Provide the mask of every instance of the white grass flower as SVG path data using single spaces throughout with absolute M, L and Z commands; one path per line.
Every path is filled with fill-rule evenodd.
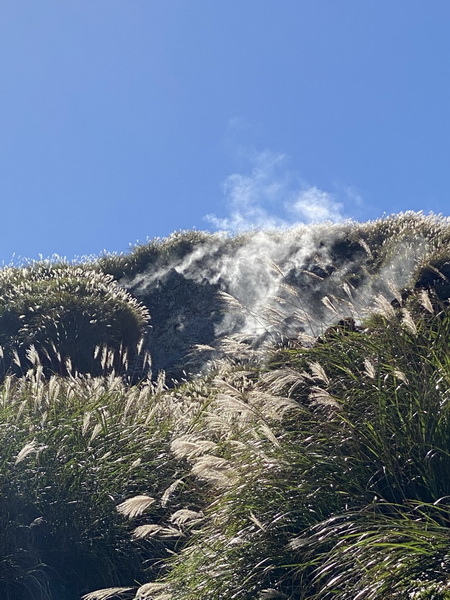
M 328 296 L 324 296 L 321 300 L 322 303 L 330 310 L 335 314 L 337 315 L 339 313 Z
M 329 383 L 329 379 L 324 369 L 320 363 L 316 362 L 311 362 L 313 363 L 309 363 L 309 367 L 314 378 L 323 381 L 327 386 Z
M 387 299 L 384 295 L 380 293 L 375 299 L 374 304 L 377 311 L 383 316 L 388 319 L 391 319 L 395 317 L 395 310 L 391 303 Z
M 163 583 L 146 583 L 138 589 L 134 600 L 169 600 L 173 597 L 170 593 L 170 588 L 169 584 Z
M 255 516 L 253 512 L 250 512 L 249 514 L 249 518 L 257 527 L 259 529 L 262 531 L 266 531 L 266 528 L 259 519 Z
M 83 436 L 86 435 L 87 432 L 89 428 L 91 416 L 91 412 L 90 411 L 86 411 L 83 417 L 83 419 L 81 431 Z
M 288 597 L 283 593 L 273 588 L 268 588 L 266 589 L 261 591 L 260 595 L 258 596 L 258 600 L 280 599 L 287 599 Z
M 16 465 L 23 461 L 28 456 L 31 454 L 36 453 L 40 450 L 39 449 L 36 445 L 36 441 L 34 439 L 33 441 L 28 443 L 21 449 L 16 458 L 14 464 Z
M 217 445 L 213 442 L 208 440 L 201 440 L 197 439 L 193 436 L 183 436 L 172 441 L 171 450 L 177 458 L 187 458 L 192 459 L 204 453 L 215 449 Z
M 319 387 L 313 386 L 310 393 L 309 397 L 315 405 L 329 406 L 335 408 L 340 409 L 341 407 L 337 400 L 327 391 Z
M 415 323 L 411 314 L 407 309 L 403 309 L 402 314 L 403 312 L 402 325 L 415 336 L 417 335 L 417 328 Z
M 161 505 L 164 509 L 165 508 L 169 502 L 170 498 L 175 491 L 179 486 L 184 484 L 184 481 L 182 479 L 178 479 L 172 483 L 164 492 L 161 498 Z
M 167 538 L 179 537 L 183 534 L 179 529 L 172 527 L 166 527 L 155 524 L 147 524 L 135 528 L 132 534 L 132 539 L 144 539 L 152 537 Z
M 82 596 L 82 600 L 112 600 L 129 598 L 131 600 L 135 593 L 136 587 L 112 587 L 95 591 Z
M 291 395 L 294 390 L 304 383 L 304 376 L 294 369 L 285 367 L 287 368 L 270 371 L 261 375 L 261 381 L 268 383 L 270 392 L 274 394 L 282 393 L 287 387 L 287 396 Z
M 123 502 L 116 507 L 118 512 L 124 516 L 130 519 L 137 517 L 144 513 L 148 507 L 152 505 L 156 500 L 152 497 L 144 495 L 138 495 Z
M 187 509 L 180 509 L 171 515 L 170 522 L 177 526 L 181 526 L 191 522 L 197 522 L 203 518 L 203 513 Z
M 103 427 L 101 423 L 97 423 L 94 427 L 90 438 L 90 443 L 98 436 L 101 431 L 102 431 Z
M 421 290 L 421 292 L 419 296 L 420 302 L 420 303 L 426 310 L 432 314 L 434 314 L 434 311 L 433 306 L 431 302 L 429 293 L 425 290 Z
M 218 485 L 227 487 L 235 480 L 236 474 L 232 469 L 230 463 L 225 459 L 211 455 L 205 455 L 198 458 L 192 468 L 192 473 L 201 479 L 215 483 Z
M 368 358 L 364 358 L 364 369 L 367 376 L 371 379 L 375 379 L 376 377 L 376 372 L 374 364 Z
M 396 368 L 393 372 L 394 376 L 398 379 L 407 384 L 409 383 L 407 378 L 405 374 L 401 371 L 397 369 Z

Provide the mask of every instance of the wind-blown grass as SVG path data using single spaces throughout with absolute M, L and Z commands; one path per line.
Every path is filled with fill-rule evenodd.
M 0 315 L 0 336 L 18 368 L 0 384 L 0 595 L 7 600 L 87 600 L 118 598 L 125 600 L 247 600 L 277 598 L 296 600 L 450 600 L 448 533 L 450 521 L 450 393 L 449 220 L 408 213 L 372 223 L 324 226 L 329 263 L 321 268 L 311 249 L 306 272 L 276 268 L 283 288 L 307 319 L 315 319 L 307 302 L 321 302 L 326 319 L 313 322 L 309 330 L 317 337 L 277 338 L 280 347 L 260 346 L 257 357 L 245 340 L 220 340 L 221 355 L 202 376 L 165 389 L 162 376 L 155 382 L 114 376 L 123 340 L 131 347 L 143 331 L 148 314 L 111 280 L 113 276 L 122 281 L 197 258 L 196 268 L 208 261 L 207 248 L 243 248 L 251 236 L 226 241 L 204 233 L 181 234 L 137 248 L 127 256 L 105 257 L 81 266 L 37 264 L 29 271 L 3 271 L 4 298 Z M 269 306 L 269 331 L 280 331 L 289 308 L 286 294 L 284 313 Z M 85 335 L 73 336 L 72 318 L 76 314 L 89 322 Z M 77 366 L 58 370 L 49 362 L 53 351 L 61 356 L 58 366 L 72 360 Z M 105 317 L 99 330 L 91 328 L 97 304 Z M 132 313 L 121 324 L 122 312 L 115 321 L 117 302 Z M 302 281 L 315 293 L 306 302 L 302 296 Z M 329 281 L 343 285 L 335 294 L 327 294 Z M 386 281 L 387 276 L 401 280 L 401 290 Z M 91 336 L 113 353 L 94 348 Z M 94 362 L 82 367 L 85 351 Z M 281 244 L 281 232 L 270 234 Z
M 388 316 L 379 313 L 360 331 L 333 330 L 312 348 L 280 351 L 265 374 L 230 371 L 215 381 L 205 411 L 188 436 L 172 444 L 175 451 L 189 459 L 194 473 L 208 483 L 212 499 L 186 548 L 172 560 L 172 570 L 165 581 L 171 590 L 169 597 L 185 600 L 235 598 L 288 598 L 293 600 L 426 599 L 442 600 L 450 597 L 448 537 L 450 506 L 450 364 L 448 360 L 450 317 L 446 306 L 435 299 L 432 315 L 414 299 Z
M 144 578 L 144 558 L 147 576 L 160 568 L 156 565 L 165 555 L 167 545 L 154 540 L 131 540 L 132 527 L 119 514 L 117 506 L 140 494 L 161 495 L 171 482 L 176 470 L 167 452 L 169 431 L 164 410 L 155 408 L 155 387 L 148 383 L 128 390 L 120 378 L 100 378 L 80 377 L 69 379 L 53 377 L 46 381 L 37 372 L 19 380 L 8 376 L 0 389 L 0 515 L 2 535 L 0 541 L 0 596 L 6 600 L 46 600 L 60 598 L 75 600 L 84 592 L 107 585 L 133 584 L 135 580 Z M 153 508 L 148 501 L 145 510 L 146 520 L 150 515 L 158 522 L 163 511 L 161 506 Z

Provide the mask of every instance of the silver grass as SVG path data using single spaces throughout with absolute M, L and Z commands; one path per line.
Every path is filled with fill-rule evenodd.
M 265 418 L 268 418 L 276 420 L 282 420 L 288 412 L 292 411 L 296 412 L 301 411 L 301 407 L 297 401 L 289 397 L 273 395 L 264 391 L 257 390 L 252 395 L 256 402 L 261 415 Z
M 33 441 L 26 444 L 25 445 L 20 451 L 17 456 L 14 464 L 16 465 L 23 461 L 28 456 L 31 454 L 35 453 L 39 450 L 38 449 L 36 445 L 36 440 L 33 440 Z
M 310 347 L 314 344 L 316 340 L 314 336 L 301 332 L 297 335 L 297 340 L 306 347 Z
M 323 382 L 327 385 L 329 384 L 329 379 L 324 369 L 320 363 L 316 362 L 311 362 L 313 363 L 308 363 L 308 365 L 314 378 L 317 379 L 321 380 Z
M 374 364 L 368 358 L 364 358 L 364 369 L 367 376 L 371 379 L 375 379 L 376 377 L 376 372 Z
M 338 313 L 338 311 L 331 301 L 329 296 L 323 296 L 325 297 L 321 298 L 321 302 L 330 310 L 335 314 L 337 315 Z
M 132 599 L 134 595 L 136 588 L 134 587 L 112 587 L 95 591 L 82 596 L 82 600 L 102 600 L 125 599 Z
M 192 459 L 197 457 L 206 452 L 209 452 L 217 447 L 217 444 L 212 441 L 199 439 L 194 436 L 187 435 L 173 440 L 171 446 L 171 450 L 177 458 L 187 458 Z
M 353 294 L 354 288 L 348 282 L 344 282 L 342 286 L 344 291 L 350 300 L 353 301 Z
M 161 498 L 160 502 L 162 507 L 165 508 L 168 504 L 170 500 L 171 497 L 176 490 L 179 486 L 184 485 L 184 481 L 181 479 L 177 479 L 165 490 Z
M 429 313 L 434 314 L 434 311 L 433 306 L 431 302 L 429 293 L 425 290 L 421 290 L 419 297 L 420 303 Z
M 34 345 L 31 345 L 26 351 L 26 356 L 33 366 L 36 366 L 40 364 L 40 358 L 38 353 Z
M 188 523 L 197 522 L 204 517 L 203 513 L 187 509 L 180 509 L 171 515 L 170 522 L 179 527 Z
M 13 357 L 13 363 L 16 364 L 20 369 L 21 367 L 21 361 L 16 349 L 14 349 L 12 353 Z
M 102 423 L 98 423 L 93 427 L 92 432 L 90 438 L 90 443 L 99 435 L 103 428 L 103 427 Z
M 265 436 L 274 446 L 279 448 L 281 446 L 273 431 L 272 430 L 267 424 L 263 423 L 258 429 L 258 433 L 259 433 Z
M 241 310 L 245 310 L 245 308 L 239 300 L 232 295 L 228 293 L 223 291 L 219 291 L 218 293 L 217 291 L 217 297 L 229 307 L 233 309 Z
M 325 406 L 329 406 L 335 408 L 340 409 L 341 407 L 340 403 L 327 391 L 319 387 L 313 386 L 310 393 L 309 398 L 312 400 L 313 404 L 317 404 Z
M 411 333 L 415 336 L 417 335 L 417 328 L 413 318 L 411 314 L 407 309 L 403 309 L 402 312 L 402 325 Z
M 286 368 L 270 371 L 263 374 L 260 379 L 263 383 L 268 384 L 269 392 L 276 395 L 287 389 L 287 396 L 291 395 L 297 388 L 304 384 L 304 378 L 299 372 L 294 369 L 287 367 Z
M 191 470 L 193 474 L 199 478 L 216 484 L 222 487 L 227 487 L 235 481 L 237 474 L 232 468 L 230 462 L 226 459 L 211 455 L 205 455 L 196 459 L 196 461 Z
M 117 511 L 124 516 L 130 519 L 132 519 L 143 514 L 155 501 L 155 498 L 145 495 L 139 495 L 128 499 L 123 502 L 116 507 Z
M 250 511 L 249 516 L 249 518 L 257 527 L 259 529 L 262 531 L 266 531 L 266 528 L 262 523 L 255 515 L 252 511 Z
M 386 318 L 391 319 L 395 317 L 395 310 L 391 303 L 388 301 L 384 295 L 380 293 L 376 297 L 374 301 L 374 306 L 378 313 Z
M 89 428 L 91 417 L 91 413 L 90 411 L 86 411 L 83 417 L 83 419 L 81 431 L 83 436 L 87 433 Z
M 138 589 L 134 600 L 169 600 L 173 597 L 170 593 L 170 588 L 169 584 L 163 583 L 148 583 L 143 585 Z
M 182 532 L 178 529 L 173 527 L 166 527 L 155 524 L 147 524 L 135 528 L 132 534 L 132 539 L 145 539 L 153 537 L 164 538 L 170 538 L 182 536 Z
M 238 416 L 242 419 L 246 419 L 251 415 L 253 411 L 253 407 L 248 403 L 238 397 L 226 394 L 220 393 L 216 397 L 214 404 L 215 407 L 219 409 L 223 414 L 234 415 Z
M 287 599 L 288 597 L 283 593 L 279 591 L 272 588 L 268 588 L 266 589 L 261 591 L 258 597 L 258 600 L 262 600 L 281 599 Z
M 406 384 L 408 384 L 408 380 L 406 375 L 405 374 L 405 373 L 398 369 L 394 369 L 393 374 L 396 378 L 400 380 Z

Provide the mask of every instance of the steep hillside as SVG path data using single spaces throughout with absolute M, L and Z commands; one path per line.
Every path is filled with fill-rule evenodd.
M 368 223 L 327 224 L 275 232 L 252 232 L 236 238 L 188 231 L 144 244 L 123 255 L 107 255 L 77 264 L 47 261 L 4 269 L 0 274 L 0 338 L 2 345 L 0 395 L 0 597 L 10 600 L 202 600 L 332 600 L 450 600 L 449 555 L 450 473 L 450 220 L 441 217 L 407 213 Z
M 343 318 L 353 318 L 357 321 L 376 308 L 380 297 L 392 301 L 398 292 L 413 287 L 417 282 L 425 287 L 437 277 L 442 287 L 444 280 L 432 268 L 426 276 L 420 269 L 431 262 L 440 265 L 450 253 L 450 220 L 439 217 L 405 213 L 374 222 L 300 226 L 289 230 L 268 232 L 257 231 L 236 237 L 200 232 L 183 232 L 136 247 L 130 254 L 102 257 L 97 264 L 103 271 L 111 275 L 149 309 L 152 318 L 147 342 L 155 373 L 162 369 L 171 377 L 180 378 L 185 373 L 197 373 L 209 360 L 236 352 L 225 343 L 231 339 L 258 350 L 265 345 L 282 344 L 300 335 L 317 337 L 328 327 Z

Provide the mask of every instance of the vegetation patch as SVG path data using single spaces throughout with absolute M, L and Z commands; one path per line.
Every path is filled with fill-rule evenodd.
M 78 265 L 44 262 L 0 271 L 0 340 L 4 348 L 0 389 L 0 595 L 7 600 L 246 600 L 449 600 L 450 462 L 450 391 L 449 222 L 439 217 L 408 213 L 371 223 L 338 225 L 287 233 L 251 234 L 234 240 L 197 232 L 176 234 L 120 257 L 105 257 Z M 213 359 L 200 375 L 166 386 L 164 377 L 129 360 L 147 325 L 148 311 L 131 293 L 145 299 L 159 319 L 152 343 L 174 351 L 206 352 Z M 262 239 L 275 252 L 286 238 L 296 243 L 283 256 L 284 263 L 269 265 L 277 278 L 269 280 L 259 257 L 251 263 L 258 276 L 247 303 L 231 294 L 224 273 L 235 273 L 240 285 L 249 281 L 248 256 Z M 256 320 L 266 328 L 263 342 L 244 328 Z M 208 343 L 197 348 L 192 341 L 198 322 Z M 231 323 L 241 328 L 228 338 L 220 331 Z M 272 303 L 265 311 L 258 292 L 261 288 Z M 185 301 L 178 289 L 190 290 L 191 303 Z M 213 276 L 213 262 L 223 278 Z M 300 244 L 309 240 L 308 253 Z
M 0 271 L 0 344 L 3 348 L 3 373 L 23 374 L 38 360 L 46 373 L 87 373 L 97 375 L 105 371 L 105 352 L 116 369 L 129 358 L 126 354 L 133 354 L 145 330 L 149 316 L 147 310 L 109 277 L 91 269 L 67 265 L 56 265 L 36 262 L 27 268 L 8 268 Z

